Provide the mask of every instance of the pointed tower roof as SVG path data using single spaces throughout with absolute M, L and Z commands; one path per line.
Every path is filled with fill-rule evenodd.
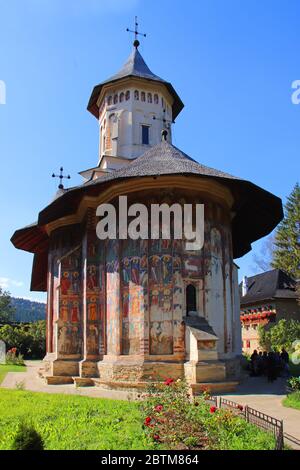
M 87 109 L 97 118 L 99 117 L 99 109 L 97 105 L 97 101 L 104 85 L 116 82 L 125 78 L 133 77 L 136 78 L 151 81 L 158 82 L 164 85 L 174 99 L 173 106 L 173 118 L 175 119 L 184 107 L 184 105 L 171 83 L 166 81 L 153 73 L 149 68 L 145 62 L 137 47 L 135 47 L 128 59 L 119 72 L 108 79 L 95 86 L 89 101 Z

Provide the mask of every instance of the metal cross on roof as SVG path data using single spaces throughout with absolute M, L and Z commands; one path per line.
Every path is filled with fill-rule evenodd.
M 136 15 L 135 20 L 135 30 L 130 30 L 128 27 L 126 30 L 127 32 L 134 33 L 135 35 L 134 47 L 137 48 L 139 47 L 140 43 L 138 40 L 138 36 L 140 35 L 141 36 L 146 37 L 146 34 L 142 33 L 141 34 L 138 30 L 138 20 Z
M 64 187 L 62 183 L 63 179 L 69 179 L 71 178 L 70 175 L 64 176 L 63 173 L 63 167 L 60 168 L 60 173 L 61 174 L 57 175 L 53 173 L 52 176 L 54 178 L 58 178 L 60 179 L 60 183 L 58 187 L 60 189 L 64 189 Z

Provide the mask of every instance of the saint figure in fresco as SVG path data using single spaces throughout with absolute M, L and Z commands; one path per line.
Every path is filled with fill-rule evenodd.
M 80 290 L 79 273 L 78 271 L 74 271 L 72 275 L 72 288 L 73 292 L 77 294 Z
M 69 290 L 71 286 L 70 278 L 70 274 L 68 271 L 64 271 L 62 276 L 61 283 L 61 291 L 62 295 L 67 295 Z
M 93 321 L 97 320 L 97 306 L 96 299 L 92 298 L 94 299 L 91 299 L 91 302 L 88 307 L 89 316 L 89 320 Z
M 132 260 L 131 268 L 132 278 L 131 276 L 132 282 L 133 282 L 138 285 L 139 283 L 139 259 L 138 257 L 134 257 Z
M 60 316 L 63 322 L 67 322 L 68 320 L 68 303 L 65 299 L 62 303 L 61 307 Z
M 71 312 L 71 320 L 73 323 L 77 323 L 79 320 L 79 303 L 78 301 L 74 301 L 72 305 Z
M 123 261 L 123 280 L 125 284 L 128 284 L 130 280 L 130 261 L 126 256 Z
M 94 290 L 97 286 L 97 279 L 96 266 L 93 265 L 88 268 L 87 279 L 87 284 L 88 290 Z

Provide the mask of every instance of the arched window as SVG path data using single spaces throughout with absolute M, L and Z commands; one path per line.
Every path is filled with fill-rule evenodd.
M 141 101 L 144 102 L 146 101 L 146 96 L 145 92 L 141 92 Z
M 150 93 L 147 94 L 147 99 L 148 103 L 152 103 L 152 94 Z
M 126 96 L 125 94 L 126 101 L 130 100 L 130 91 L 128 91 L 130 90 L 126 91 Z
M 189 284 L 186 288 L 186 314 L 189 315 L 189 312 L 196 312 L 197 310 L 196 293 L 196 289 L 194 285 L 193 284 Z
M 137 90 L 135 90 L 134 95 L 135 100 L 137 100 L 138 102 L 139 98 L 139 91 Z
M 124 92 L 121 92 L 120 94 L 119 101 L 122 102 L 124 101 L 125 97 L 125 96 Z
M 154 103 L 157 104 L 158 104 L 159 100 L 158 94 L 154 94 Z
M 161 102 L 163 108 L 164 106 L 164 98 L 162 96 Z
M 114 104 L 117 104 L 118 102 L 118 94 L 115 94 L 114 97 Z
M 107 102 L 108 106 L 112 105 L 112 96 L 109 96 L 107 100 Z

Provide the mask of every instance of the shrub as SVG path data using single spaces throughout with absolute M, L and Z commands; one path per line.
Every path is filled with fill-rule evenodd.
M 297 392 L 300 391 L 300 377 L 291 377 L 288 381 L 288 383 L 293 392 Z
M 0 338 L 6 343 L 8 348 L 15 348 L 26 358 L 38 359 L 43 358 L 45 354 L 46 336 L 46 321 L 40 321 L 27 325 L 6 325 L 0 328 Z
M 17 354 L 17 348 L 12 348 L 7 352 L 6 357 L 6 364 L 15 365 L 24 365 L 24 360 L 22 355 L 21 354 Z
M 36 431 L 32 425 L 28 425 L 22 422 L 20 423 L 12 444 L 11 450 L 44 450 L 44 445 L 43 440 L 39 433 Z
M 196 411 L 199 403 L 194 403 L 190 395 L 187 383 L 183 380 L 175 381 L 169 378 L 162 384 L 156 384 L 149 387 L 148 393 L 144 396 L 144 400 L 142 404 L 142 411 L 144 418 L 144 429 L 149 439 L 157 444 L 162 444 L 165 449 L 202 449 L 208 447 L 208 439 L 199 415 Z

